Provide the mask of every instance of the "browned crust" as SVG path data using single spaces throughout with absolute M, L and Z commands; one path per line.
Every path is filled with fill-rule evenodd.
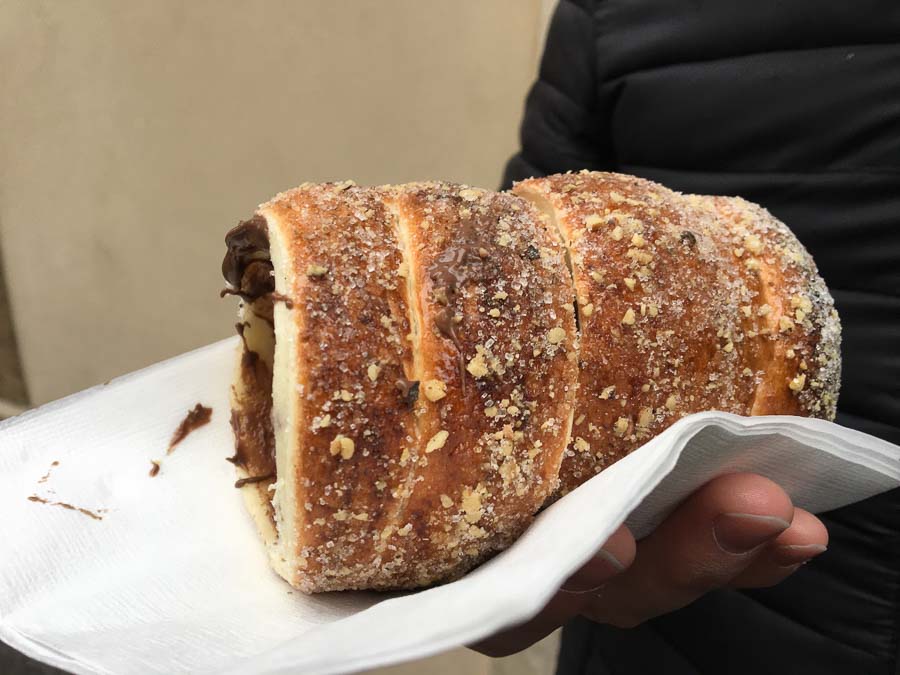
M 771 308 L 761 325 L 752 327 L 760 331 L 756 337 L 748 330 L 748 340 L 755 340 L 766 358 L 756 365 L 763 374 L 749 415 L 792 414 L 834 420 L 841 373 L 841 327 L 832 298 L 811 256 L 788 228 L 762 207 L 737 197 L 690 197 L 692 200 L 701 200 L 714 209 L 719 222 L 729 230 L 732 255 L 740 259 L 739 267 L 750 284 L 754 284 L 760 295 L 753 309 L 757 314 L 764 303 Z
M 576 336 L 571 291 L 560 245 L 528 204 L 514 197 L 447 183 L 423 183 L 384 189 L 404 236 L 411 288 L 418 291 L 416 378 L 425 383 L 436 379 L 446 387 L 446 396 L 434 402 L 421 397 L 418 412 L 419 445 L 408 460 L 417 465 L 415 482 L 396 525 L 412 529 L 405 537 L 407 574 L 403 584 L 416 585 L 460 574 L 488 555 L 508 545 L 531 521 L 533 515 L 557 486 L 558 469 L 568 437 L 574 395 Z M 441 256 L 474 244 L 482 251 L 480 261 L 459 287 L 457 297 L 448 307 L 434 272 Z M 436 319 L 447 310 L 462 319 L 455 327 L 456 341 L 441 332 Z M 423 452 L 429 440 L 445 431 L 450 433 L 440 451 Z M 555 328 L 562 339 L 551 345 L 548 336 Z M 389 541 L 398 544 L 395 532 Z
M 275 411 L 275 432 L 287 428 L 298 450 L 290 474 L 277 476 L 274 511 L 269 482 L 244 487 L 259 497 L 271 522 L 288 510 L 297 532 L 283 533 L 272 563 L 291 584 L 307 592 L 370 588 L 413 588 L 456 577 L 513 541 L 557 488 L 572 489 L 687 414 L 713 409 L 742 414 L 798 414 L 833 418 L 840 372 L 840 329 L 833 303 L 810 257 L 785 226 L 761 208 L 736 198 L 684 196 L 646 180 L 616 174 L 585 172 L 524 181 L 510 195 L 437 182 L 363 189 L 350 183 L 304 184 L 259 207 L 289 269 L 276 282 L 285 311 L 276 311 L 276 332 L 298 337 L 277 347 L 296 373 L 289 395 L 290 424 Z M 242 393 L 271 390 L 271 373 L 263 362 L 245 355 L 235 392 L 237 456 L 251 442 L 259 465 L 243 462 L 240 474 L 269 471 L 261 446 L 274 443 L 267 405 Z M 291 483 L 293 501 L 279 500 L 277 485 Z M 469 260 L 447 275 L 447 261 Z
M 514 197 L 444 183 L 377 189 L 332 185 L 307 185 L 283 194 L 260 208 L 270 225 L 280 229 L 292 268 L 287 292 L 301 339 L 296 347 L 299 453 L 295 475 L 277 478 L 297 482 L 296 504 L 280 506 L 300 513 L 298 550 L 283 552 L 295 565 L 289 581 L 306 592 L 358 588 L 407 588 L 458 575 L 518 536 L 556 485 L 558 467 L 568 436 L 576 374 L 574 321 L 561 249 L 529 205 Z M 474 221 L 487 257 L 474 276 L 461 286 L 457 299 L 462 317 L 455 342 L 435 330 L 435 315 L 445 308 L 435 302 L 429 271 L 443 251 L 461 245 L 465 220 Z M 447 388 L 444 398 L 430 401 L 424 386 L 433 379 Z M 420 382 L 419 396 L 412 403 L 396 382 Z M 545 337 L 554 327 L 563 330 L 561 342 L 550 346 Z M 464 366 L 483 361 L 488 372 L 459 370 L 460 357 Z M 417 279 L 418 296 L 410 295 L 407 279 Z
M 394 383 L 407 375 L 411 358 L 408 312 L 397 274 L 402 258 L 393 236 L 392 218 L 374 192 L 346 184 L 305 185 L 280 195 L 259 210 L 267 217 L 269 228 L 279 227 L 290 265 L 285 294 L 293 301 L 288 320 L 295 322 L 299 339 L 295 345 L 275 348 L 293 348 L 297 379 L 290 394 L 299 400 L 293 430 L 299 453 L 294 475 L 277 477 L 295 484 L 296 503 L 280 505 L 297 513 L 297 551 L 282 551 L 292 568 L 290 582 L 306 592 L 375 585 L 378 574 L 375 536 L 389 520 L 392 492 L 404 483 L 407 471 L 399 463 L 400 449 L 414 432 L 414 414 L 405 404 Z M 373 364 L 379 371 L 374 380 L 367 375 Z
M 557 225 L 570 247 L 582 331 L 581 370 L 573 440 L 560 472 L 563 490 L 572 489 L 687 414 L 707 409 L 744 414 L 813 414 L 833 418 L 839 376 L 839 328 L 831 300 L 811 260 L 787 228 L 762 209 L 737 199 L 684 196 L 649 181 L 619 174 L 584 172 L 523 181 L 513 191 L 537 203 Z M 798 387 L 801 361 L 814 372 L 815 387 Z M 782 316 L 801 307 L 801 320 L 788 323 Z

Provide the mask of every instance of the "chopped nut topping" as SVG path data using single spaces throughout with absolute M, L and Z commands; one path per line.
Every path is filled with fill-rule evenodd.
M 493 299 L 496 300 L 503 300 L 507 298 L 508 294 L 504 291 L 498 291 L 493 295 Z
M 566 334 L 565 330 L 561 327 L 558 326 L 553 328 L 549 331 L 547 335 L 547 339 L 550 344 L 558 344 L 566 338 Z
M 351 516 L 346 510 L 342 509 L 333 514 L 333 518 L 338 521 L 345 521 Z
M 374 363 L 368 366 L 367 371 L 367 375 L 369 379 L 373 382 L 377 380 L 381 371 L 381 368 L 378 364 Z
M 806 316 L 805 312 L 801 309 L 800 310 L 799 308 L 795 310 L 795 317 L 796 321 L 802 323 L 804 320 Z
M 477 200 L 481 194 L 481 190 L 476 189 L 472 188 L 466 188 L 459 191 L 459 195 L 463 200 L 471 202 Z
M 401 455 L 399 461 L 402 467 L 406 465 L 410 457 L 410 453 L 408 448 L 404 447 L 402 450 Z
M 575 421 L 574 423 L 576 426 L 581 425 L 584 421 L 586 417 L 585 414 L 581 414 Z
M 791 380 L 789 384 L 789 388 L 793 391 L 798 392 L 804 388 L 806 380 L 806 375 L 802 373 L 796 376 Z
M 754 258 L 748 258 L 745 262 L 745 267 L 749 270 L 759 270 L 760 266 L 758 259 Z
M 410 533 L 412 529 L 412 523 L 408 523 L 397 530 L 397 534 L 402 537 L 406 536 Z
M 602 222 L 602 218 L 596 214 L 592 214 L 585 218 L 584 222 L 588 229 L 594 229 L 594 227 Z
M 752 308 L 750 305 L 746 305 L 741 307 L 741 309 L 744 315 L 748 318 L 750 318 L 752 313 Z
M 478 378 L 483 377 L 489 373 L 489 370 L 484 358 L 483 351 L 479 351 L 469 362 L 466 369 L 473 377 Z
M 604 388 L 599 396 L 600 399 L 606 400 L 611 397 L 615 390 L 615 385 L 611 385 Z
M 430 453 L 443 448 L 449 435 L 449 432 L 445 430 L 440 430 L 427 442 L 425 450 L 426 453 Z
M 320 277 L 325 275 L 329 271 L 326 267 L 316 264 L 310 264 L 307 268 L 306 273 L 308 277 Z
M 625 417 L 619 417 L 614 425 L 614 431 L 616 435 L 620 436 L 624 436 L 628 429 L 629 425 L 629 419 Z
M 319 419 L 318 424 L 314 424 L 314 428 L 326 428 L 330 426 L 331 422 L 331 418 L 330 414 L 325 414 Z
M 809 314 L 812 310 L 812 304 L 809 298 L 805 296 L 799 295 L 794 295 L 791 300 L 791 304 L 792 308 L 799 308 L 805 314 Z
M 441 503 L 444 508 L 449 508 L 453 506 L 453 500 L 449 496 L 445 494 L 441 494 L 440 499 Z
M 429 401 L 434 402 L 441 400 L 446 396 L 447 386 L 443 381 L 435 379 L 427 380 L 423 383 L 423 388 L 425 396 Z
M 582 307 L 582 312 L 583 316 L 588 317 L 592 315 L 594 310 L 594 306 L 591 302 Z
M 491 308 L 488 313 L 491 317 L 496 318 L 500 317 L 501 314 L 499 309 L 497 308 Z
M 491 406 L 484 409 L 484 413 L 487 417 L 492 418 L 497 416 L 499 411 L 497 406 Z
M 340 390 L 339 397 L 342 401 L 347 402 L 351 401 L 353 398 L 353 394 L 347 390 Z
M 726 353 L 730 353 L 734 350 L 734 346 L 733 342 L 730 341 L 724 345 L 723 349 Z
M 791 331 L 794 327 L 794 323 L 789 317 L 782 315 L 779 320 L 779 330 L 782 332 L 786 332 Z
M 611 238 L 615 241 L 620 241 L 623 237 L 623 231 L 622 227 L 617 225 L 610 233 Z
M 633 325 L 635 322 L 635 313 L 631 307 L 625 313 L 622 318 L 620 323 L 627 325 Z
M 574 447 L 577 451 L 582 452 L 590 452 L 590 444 L 586 440 L 581 437 L 576 437 L 574 443 Z
M 390 329 L 392 326 L 393 322 L 392 318 L 386 315 L 382 315 L 380 318 L 380 322 L 383 327 Z
M 744 248 L 735 248 L 733 251 L 734 255 L 739 258 L 743 256 L 744 252 Z
M 407 278 L 409 270 L 408 263 L 404 261 L 398 265 L 397 271 L 397 275 L 403 278 Z
M 646 407 L 642 408 L 639 414 L 637 422 L 637 426 L 644 428 L 648 427 L 653 420 L 654 416 L 651 408 Z
M 593 280 L 598 283 L 604 283 L 604 278 L 602 274 L 600 272 L 596 271 L 592 271 L 591 270 L 590 275 Z
M 794 349 L 789 349 L 785 351 L 787 352 L 785 354 L 787 358 L 794 358 L 796 354 L 795 353 Z
M 758 308 L 757 312 L 758 316 L 763 317 L 768 315 L 771 311 L 771 307 L 767 304 L 763 304 Z
M 744 248 L 753 254 L 759 254 L 762 250 L 762 244 L 759 238 L 755 235 L 752 234 L 745 237 L 743 242 Z
M 633 247 L 635 248 L 629 248 L 626 255 L 637 263 L 648 264 L 653 260 L 653 256 L 649 252 L 643 251 L 639 248 Z
M 472 490 L 469 488 L 465 488 L 462 495 L 462 507 L 465 519 L 468 523 L 473 524 L 479 521 L 482 516 L 482 508 L 481 497 L 478 490 Z
M 497 242 L 500 246 L 508 247 L 511 242 L 512 244 L 512 238 L 509 234 L 504 232 L 498 237 Z
M 668 396 L 665 403 L 665 406 L 668 410 L 673 411 L 676 409 L 677 403 L 677 396 L 673 394 Z
M 341 458 L 347 460 L 353 456 L 355 449 L 355 444 L 353 440 L 339 433 L 330 444 L 330 454 L 333 456 L 340 454 Z
M 648 312 L 651 317 L 655 317 L 659 314 L 659 310 L 658 306 L 654 304 L 650 304 L 648 307 Z
M 624 281 L 625 285 L 627 286 L 629 290 L 635 290 L 636 280 L 632 278 L 625 278 Z
M 639 248 L 644 246 L 646 242 L 643 236 L 639 233 L 635 233 L 632 237 L 631 241 L 632 245 Z
M 753 371 L 748 367 L 745 367 L 742 372 L 742 376 L 749 377 L 753 375 Z

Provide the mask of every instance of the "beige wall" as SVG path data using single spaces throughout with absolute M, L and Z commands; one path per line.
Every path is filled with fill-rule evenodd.
M 157 0 L 149 4 L 108 0 L 7 0 L 0 5 L 0 243 L 26 383 L 33 403 L 44 402 L 230 334 L 235 302 L 218 300 L 223 233 L 272 193 L 303 181 L 352 178 L 364 184 L 440 177 L 494 188 L 506 159 L 514 150 L 524 95 L 533 77 L 552 0 L 270 0 L 261 2 Z M 524 656 L 494 663 L 463 650 L 385 673 L 548 673 L 556 643 L 552 639 Z
M 33 400 L 40 403 L 222 337 L 230 332 L 234 302 L 217 300 L 223 232 L 274 192 L 302 181 L 352 178 L 362 183 L 441 178 L 496 187 L 505 160 L 514 149 L 523 99 L 535 70 L 544 4 L 538 0 L 355 0 L 241 2 L 161 0 L 150 3 L 124 3 L 113 0 L 6 0 L 0 8 L 0 234 L 26 380 Z

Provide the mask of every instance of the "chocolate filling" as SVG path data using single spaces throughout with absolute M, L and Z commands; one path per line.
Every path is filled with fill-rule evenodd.
M 275 286 L 270 255 L 266 221 L 262 216 L 256 215 L 250 219 L 241 222 L 226 234 L 226 242 L 227 250 L 222 263 L 222 274 L 229 286 L 219 294 L 223 297 L 227 295 L 237 295 L 246 301 L 250 302 L 267 294 L 274 292 Z
M 193 431 L 209 423 L 212 416 L 212 409 L 201 404 L 197 403 L 186 415 L 173 434 L 166 453 L 170 454 L 177 445 Z
M 229 286 L 221 294 L 239 295 L 246 304 L 243 312 L 244 320 L 235 326 L 243 345 L 239 376 L 240 382 L 235 391 L 231 420 L 235 441 L 234 455 L 226 458 L 248 474 L 235 482 L 236 489 L 257 484 L 265 491 L 276 478 L 275 443 L 272 419 L 272 370 L 274 335 L 274 320 L 273 303 L 279 301 L 292 308 L 291 299 L 276 292 L 266 221 L 262 216 L 255 216 L 234 227 L 226 236 L 227 251 L 222 264 L 222 273 Z M 263 501 L 267 506 L 269 517 L 275 522 L 269 496 Z
M 428 273 L 433 285 L 434 300 L 443 307 L 435 315 L 434 323 L 441 335 L 453 342 L 457 350 L 461 384 L 465 387 L 465 377 L 462 347 L 459 340 L 459 332 L 462 314 L 462 307 L 457 308 L 461 288 L 470 280 L 479 279 L 487 279 L 498 274 L 498 266 L 489 259 L 490 242 L 482 238 L 481 232 L 474 221 L 470 218 L 462 221 L 458 239 L 442 252 L 429 267 Z

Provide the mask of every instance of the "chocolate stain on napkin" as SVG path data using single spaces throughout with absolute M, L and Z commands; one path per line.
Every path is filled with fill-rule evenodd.
M 37 482 L 40 484 L 46 483 L 49 478 L 50 478 L 53 468 L 59 465 L 59 461 L 53 461 L 50 467 L 47 471 Z
M 171 439 L 166 454 L 170 454 L 177 445 L 193 431 L 209 423 L 212 416 L 212 408 L 197 403 L 187 414 L 177 428 Z
M 95 511 L 73 505 L 65 502 L 53 500 L 33 494 L 26 499 L 32 502 L 61 507 L 68 510 L 76 511 L 97 520 L 103 520 L 101 513 L 105 513 L 107 509 L 99 509 Z M 54 468 L 59 466 L 60 462 L 54 459 L 47 471 L 36 483 L 43 484 L 48 481 Z M 52 493 L 55 491 L 48 488 L 48 492 Z
M 74 506 L 68 503 L 57 501 L 52 501 L 36 495 L 32 495 L 27 498 L 30 501 L 43 504 L 61 507 L 68 510 L 76 511 L 96 520 L 102 520 L 103 516 L 98 514 L 105 512 L 105 510 L 99 510 L 95 512 L 85 508 Z

